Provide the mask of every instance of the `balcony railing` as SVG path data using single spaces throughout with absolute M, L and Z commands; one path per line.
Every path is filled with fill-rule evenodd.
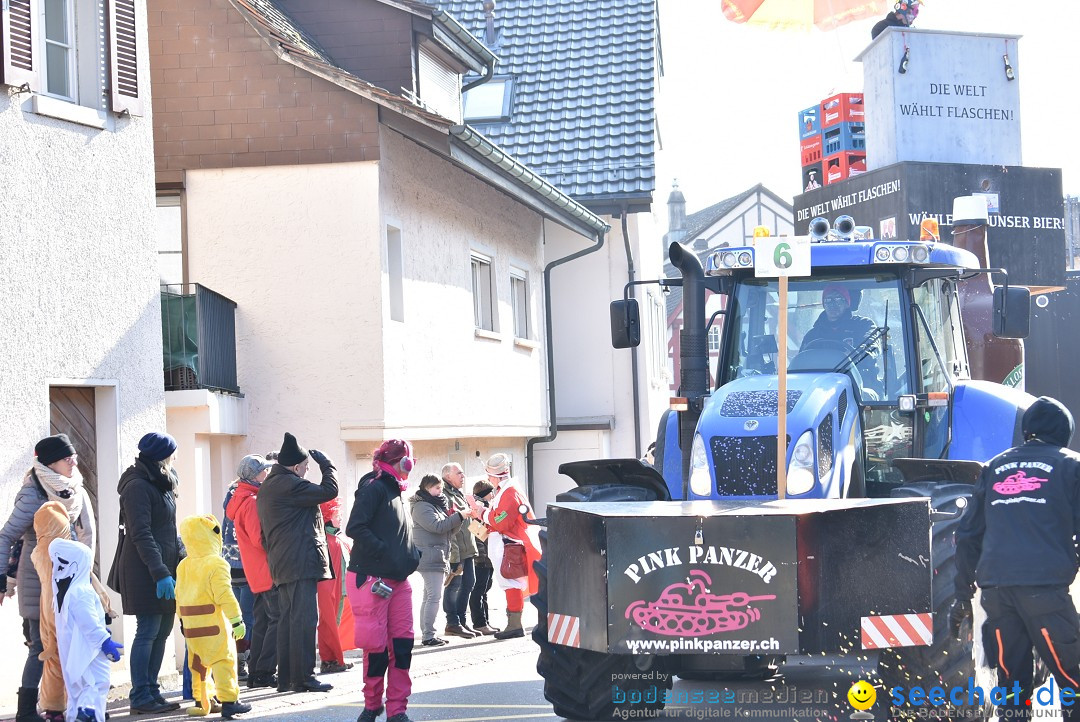
M 165 390 L 211 389 L 238 394 L 236 363 L 235 302 L 199 284 L 161 284 L 162 335 L 164 356 L 164 378 Z

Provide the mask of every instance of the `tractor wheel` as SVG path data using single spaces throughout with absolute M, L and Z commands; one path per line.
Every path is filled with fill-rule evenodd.
M 879 658 L 879 673 L 887 691 L 895 686 L 910 687 L 917 685 L 927 689 L 938 685 L 946 689 L 955 686 L 967 687 L 969 677 L 987 689 L 994 684 L 987 668 L 977 668 L 973 652 L 972 629 L 962 629 L 963 642 L 956 641 L 949 632 L 948 614 L 955 595 L 955 547 L 954 534 L 960 523 L 959 513 L 955 518 L 933 523 L 931 540 L 933 644 L 928 646 L 899 647 L 883 650 Z M 959 512 L 958 499 L 971 497 L 973 487 L 966 484 L 938 482 L 920 482 L 900 486 L 892 491 L 891 497 L 907 498 L 928 497 L 933 511 Z M 958 719 L 977 719 L 989 709 L 981 707 L 955 710 Z
M 538 622 L 531 635 L 540 649 L 536 670 L 544 679 L 544 696 L 553 706 L 555 715 L 576 720 L 606 720 L 655 717 L 664 706 L 666 693 L 672 686 L 672 677 L 667 673 L 663 658 L 650 655 L 612 655 L 553 644 L 548 639 L 547 563 L 542 558 L 533 565 L 539 580 L 538 592 L 530 597 L 538 613 Z M 540 535 L 542 549 L 546 551 L 547 534 L 545 529 Z

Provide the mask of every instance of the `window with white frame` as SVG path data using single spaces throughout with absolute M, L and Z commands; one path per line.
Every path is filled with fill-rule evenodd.
M 513 83 L 513 79 L 509 76 L 497 76 L 486 82 L 467 91 L 464 95 L 464 117 L 467 122 L 475 123 L 482 122 L 495 122 L 509 120 L 510 116 Z
M 157 196 L 155 220 L 158 254 L 160 283 L 164 285 L 183 285 L 183 263 L 182 208 L 181 197 L 177 195 Z
M 475 325 L 478 330 L 496 331 L 494 305 L 494 295 L 491 258 L 479 254 L 473 253 L 471 257 L 471 271 Z
M 720 327 L 714 324 L 709 330 L 707 339 L 708 341 L 708 351 L 711 353 L 720 351 Z
M 22 88 L 33 94 L 33 111 L 99 127 L 97 118 L 103 118 L 106 110 L 133 115 L 143 115 L 143 106 L 139 83 L 139 65 L 146 61 L 145 0 L 3 0 L 0 4 L 0 44 L 5 50 L 0 56 L 0 84 Z
M 515 338 L 529 339 L 529 306 L 528 299 L 529 295 L 528 278 L 526 272 L 516 269 L 511 269 L 510 276 L 511 304 L 514 322 L 514 334 Z
M 404 322 L 403 265 L 403 251 L 401 230 L 391 226 L 386 226 L 386 246 L 390 320 Z

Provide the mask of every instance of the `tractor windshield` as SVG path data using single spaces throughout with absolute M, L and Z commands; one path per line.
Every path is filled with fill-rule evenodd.
M 911 392 L 906 372 L 900 281 L 895 275 L 826 276 L 789 280 L 787 353 L 789 372 L 849 372 L 862 393 L 862 403 L 894 402 L 899 395 Z M 720 362 L 718 381 L 721 385 L 742 376 L 776 373 L 777 351 L 778 288 L 776 279 L 747 277 L 741 280 L 732 299 L 726 322 L 726 351 Z

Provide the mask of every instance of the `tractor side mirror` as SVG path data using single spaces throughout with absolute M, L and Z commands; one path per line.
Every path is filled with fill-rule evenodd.
M 630 348 L 637 347 L 640 343 L 640 317 L 637 299 L 630 298 L 611 302 L 610 307 L 611 340 L 613 348 Z
M 1029 335 L 1030 321 L 1030 292 L 1026 287 L 1010 286 L 1005 286 L 994 289 L 993 313 L 993 335 L 1003 338 L 1020 339 L 1025 338 Z

